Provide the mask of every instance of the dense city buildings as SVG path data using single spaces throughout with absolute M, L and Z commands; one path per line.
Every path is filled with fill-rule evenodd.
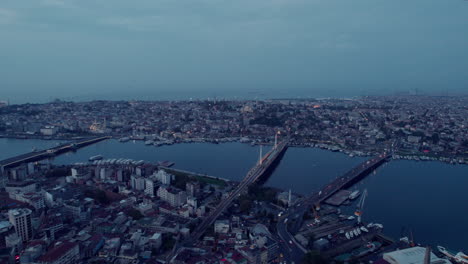
M 0 108 L 1 134 L 10 137 L 65 138 L 72 139 L 106 134 L 122 141 L 143 140 L 148 147 L 187 142 L 211 142 L 238 141 L 251 144 L 273 144 L 272 148 L 260 158 L 240 182 L 231 181 L 172 168 L 169 161 L 156 163 L 132 160 L 124 157 L 105 159 L 99 154 L 76 164 L 55 165 L 46 159 L 58 154 L 46 152 L 46 158 L 14 164 L 1 163 L 0 218 L 0 263 L 71 263 L 195 263 L 199 264 L 220 263 L 242 264 L 247 263 L 422 263 L 421 256 L 431 255 L 432 263 L 467 263 L 462 252 L 452 252 L 441 247 L 430 252 L 424 247 L 419 247 L 410 234 L 403 234 L 400 239 L 386 237 L 383 224 L 360 221 L 367 191 L 349 190 L 352 186 L 392 158 L 431 159 L 460 163 L 467 163 L 467 98 L 399 97 L 370 97 L 350 100 L 324 99 L 320 100 L 219 101 L 146 102 L 142 101 L 119 102 L 101 101 L 80 103 L 60 102 L 38 105 L 7 106 Z M 307 196 L 283 190 L 262 186 L 262 177 L 268 177 L 289 146 L 320 147 L 353 155 L 372 156 Z M 356 210 L 350 210 L 349 205 L 356 205 Z M 435 102 L 445 101 L 443 106 Z
M 115 101 L 69 102 L 58 101 L 46 104 L 11 105 L 0 108 L 0 135 L 11 137 L 34 138 L 71 138 L 79 136 L 100 135 L 111 135 L 123 141 L 134 140 L 144 140 L 147 145 L 159 145 L 183 142 L 194 142 L 207 141 L 216 143 L 226 141 L 237 140 L 254 144 L 273 143 L 275 134 L 292 134 L 292 144 L 299 146 L 312 146 L 347 152 L 351 155 L 366 155 L 372 153 L 378 153 L 393 145 L 397 147 L 395 158 L 426 159 L 438 159 L 449 162 L 465 162 L 468 146 L 467 132 L 468 120 L 467 97 L 398 96 L 399 97 L 368 97 L 352 99 L 326 99 L 235 101 L 212 100 L 208 101 Z

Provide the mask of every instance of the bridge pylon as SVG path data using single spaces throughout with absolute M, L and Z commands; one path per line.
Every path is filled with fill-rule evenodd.
M 259 154 L 259 159 L 258 164 L 260 164 L 261 166 L 263 158 L 262 149 L 262 145 L 260 145 Z

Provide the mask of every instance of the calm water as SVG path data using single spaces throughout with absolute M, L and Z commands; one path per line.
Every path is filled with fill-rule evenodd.
M 391 161 L 354 187 L 362 190 L 367 187 L 369 193 L 364 212 L 364 221 L 382 223 L 386 234 L 394 238 L 399 238 L 402 227 L 412 228 L 415 240 L 423 244 L 443 245 L 451 249 L 468 251 L 468 166 L 450 165 L 437 162 Z M 120 143 L 116 141 L 109 140 L 82 149 L 75 153 L 68 153 L 58 157 L 53 161 L 58 164 L 62 164 L 87 161 L 90 156 L 101 154 L 106 158 L 128 158 L 150 161 L 168 160 L 176 162 L 175 168 L 184 169 L 235 180 L 241 179 L 258 158 L 258 147 L 238 143 L 214 144 L 183 144 L 159 147 L 146 146 L 141 142 Z M 366 158 L 352 158 L 344 154 L 309 148 L 290 148 L 266 185 L 287 189 L 291 188 L 295 192 L 306 194 L 318 189 L 332 179 L 342 174 Z M 39 148 L 49 147 L 55 145 L 54 141 L 0 139 L 0 158 L 5 158 L 32 150 L 32 146 Z

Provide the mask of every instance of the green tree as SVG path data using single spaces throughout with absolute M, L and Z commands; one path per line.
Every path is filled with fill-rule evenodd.
M 134 219 L 134 220 L 138 220 L 144 217 L 141 213 L 141 212 L 133 208 L 128 211 L 128 215 Z

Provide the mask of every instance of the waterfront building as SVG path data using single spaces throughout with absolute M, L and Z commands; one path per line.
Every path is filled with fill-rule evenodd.
M 189 182 L 187 183 L 186 184 L 186 191 L 188 196 L 196 197 L 199 194 L 200 190 L 200 184 L 197 182 Z
M 185 204 L 187 200 L 187 196 L 185 191 L 180 190 L 169 186 L 161 186 L 158 188 L 157 195 L 158 197 L 167 202 L 172 206 L 175 207 Z
M 383 254 L 383 259 L 391 264 L 423 264 L 424 262 L 426 252 L 426 248 L 420 247 L 413 247 L 405 249 L 399 250 Z M 435 254 L 431 252 L 431 256 L 430 261 L 431 264 L 452 264 L 449 260 L 438 258 Z
M 163 170 L 159 170 L 156 174 L 156 178 L 163 184 L 166 185 L 170 185 L 173 178 L 173 175 L 170 174 Z

